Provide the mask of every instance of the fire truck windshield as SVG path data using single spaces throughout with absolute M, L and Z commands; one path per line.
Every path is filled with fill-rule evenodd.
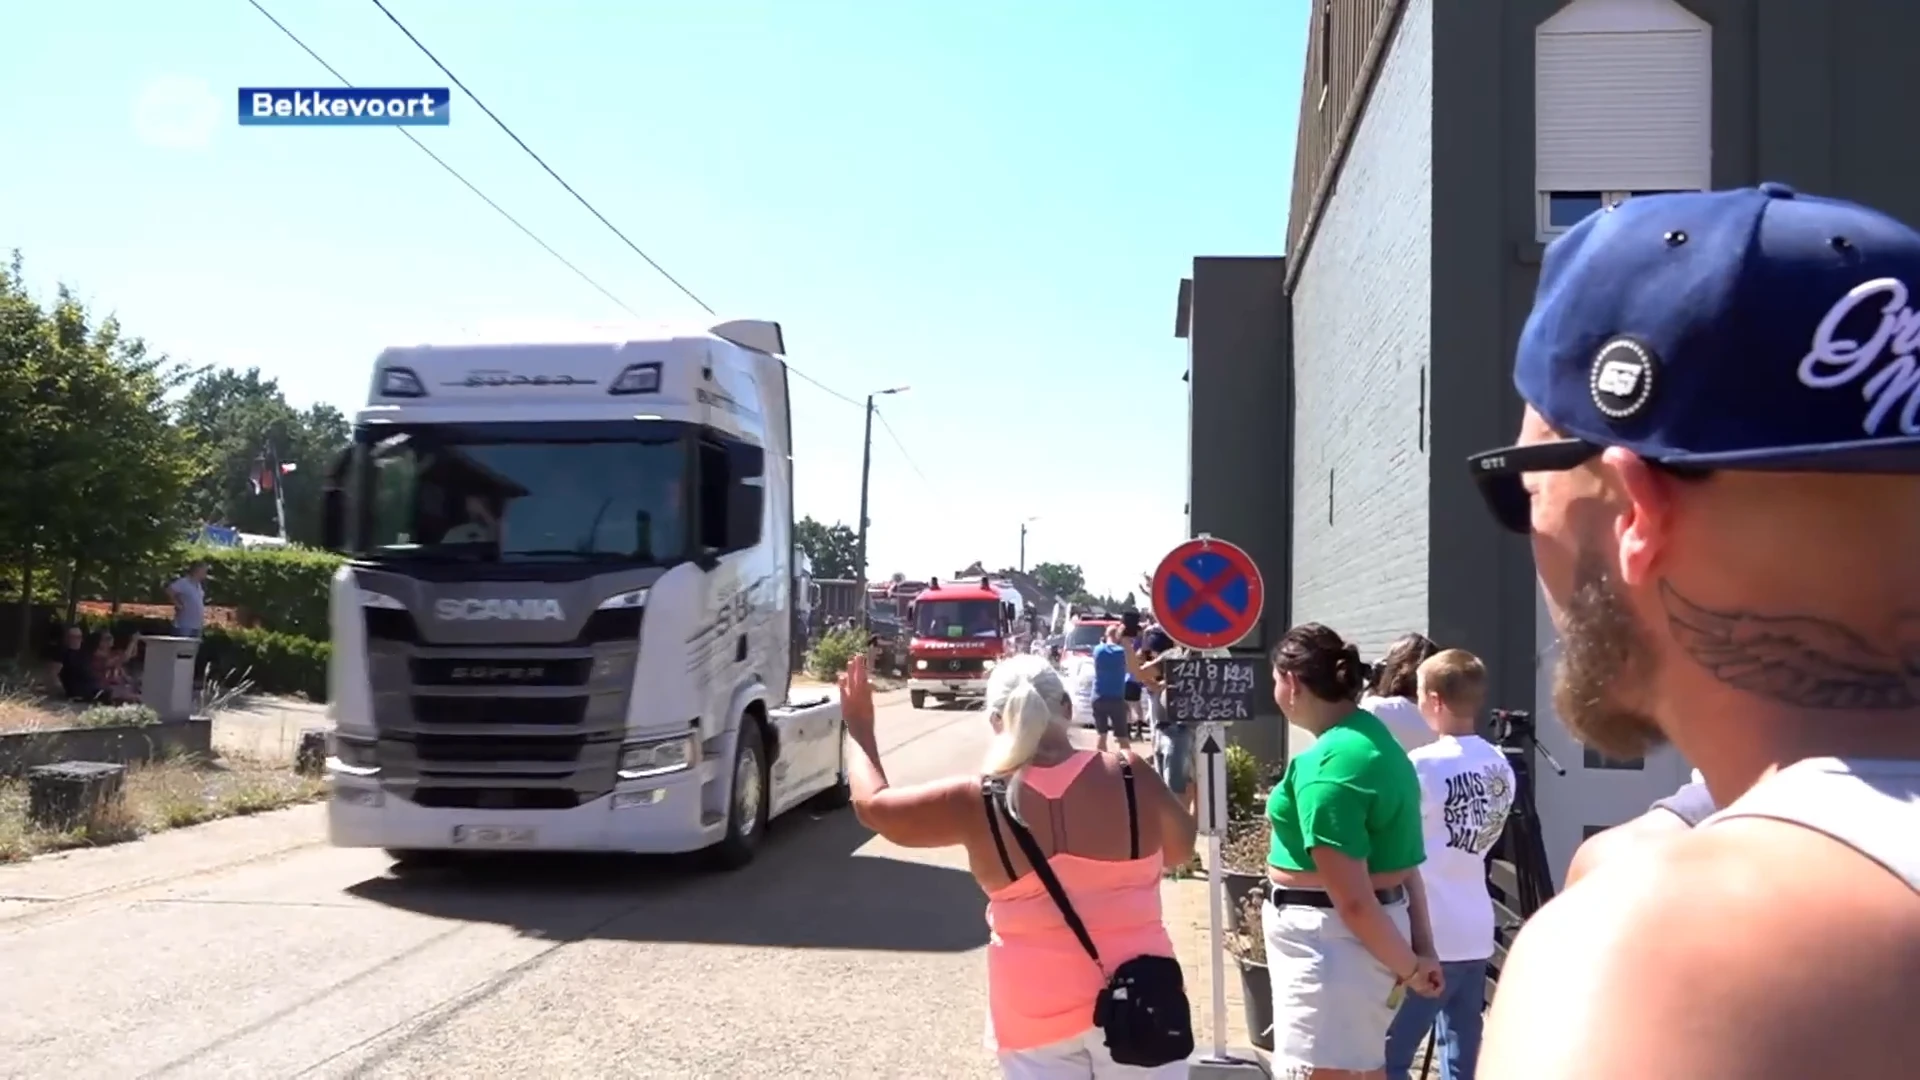
M 970 638 L 991 638 L 999 635 L 999 601 L 984 600 L 922 600 L 915 607 L 915 632 L 918 637 L 951 639 Z

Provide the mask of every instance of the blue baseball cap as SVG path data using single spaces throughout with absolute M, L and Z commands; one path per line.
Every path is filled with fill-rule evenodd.
M 1588 217 L 1547 249 L 1535 302 L 1520 339 L 1513 378 L 1521 397 L 1566 437 L 1625 449 L 1662 464 L 1720 469 L 1892 472 L 1920 471 L 1920 297 L 1920 233 L 1887 215 L 1847 201 L 1810 196 L 1772 183 L 1742 190 L 1640 196 Z

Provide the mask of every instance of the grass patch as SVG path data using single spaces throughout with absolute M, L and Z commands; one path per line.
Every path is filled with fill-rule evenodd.
M 211 762 L 185 758 L 128 768 L 121 803 L 74 830 L 54 831 L 34 827 L 27 821 L 28 793 L 25 780 L 0 782 L 0 864 L 61 850 L 119 843 L 155 832 L 278 809 L 319 798 L 326 792 L 324 779 L 297 774 L 285 766 L 230 760 Z

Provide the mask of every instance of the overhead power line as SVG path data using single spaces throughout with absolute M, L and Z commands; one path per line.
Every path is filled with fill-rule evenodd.
M 642 316 L 578 266 L 568 259 L 428 147 L 409 130 L 401 126 L 395 129 L 441 168 L 542 249 L 607 299 L 639 320 Z M 251 6 L 276 27 L 279 31 L 347 88 L 355 88 L 351 82 L 257 0 L 248 0 Z
M 710 315 L 716 314 L 715 310 L 618 228 L 571 185 L 498 116 L 409 29 L 379 0 L 372 0 L 373 4 L 456 86 L 460 89 L 522 150 L 603 225 L 666 280 Z
M 884 432 L 892 442 L 906 463 L 916 476 L 924 483 L 929 483 L 925 475 L 905 447 L 903 442 L 888 422 L 885 415 L 875 406 L 875 416 L 879 420 Z

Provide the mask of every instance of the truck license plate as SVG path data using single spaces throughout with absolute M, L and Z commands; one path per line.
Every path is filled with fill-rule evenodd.
M 464 825 L 452 827 L 452 842 L 457 845 L 481 847 L 520 847 L 535 844 L 538 833 L 534 828 Z

